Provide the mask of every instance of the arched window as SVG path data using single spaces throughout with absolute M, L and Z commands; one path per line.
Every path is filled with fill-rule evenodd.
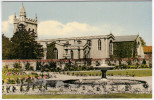
M 30 33 L 30 28 L 28 30 Z
M 73 49 L 72 51 L 71 49 L 71 59 L 74 59 Z
M 112 39 L 109 44 L 109 55 L 112 55 L 113 54 L 112 51 L 113 46 Z
M 101 50 L 101 40 L 99 38 L 98 43 L 98 50 Z
M 57 48 L 54 48 L 54 59 L 58 59 L 58 52 Z
M 91 45 L 91 40 L 87 40 L 88 45 L 91 46 L 92 44 Z
M 78 49 L 78 59 L 80 59 L 80 49 Z

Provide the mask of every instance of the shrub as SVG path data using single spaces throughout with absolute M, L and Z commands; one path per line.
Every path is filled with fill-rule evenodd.
M 146 60 L 144 59 L 143 58 L 142 64 L 146 64 Z
M 67 72 L 67 76 L 68 75 L 71 73 Z
M 133 64 L 132 63 L 130 59 L 127 61 L 128 66 L 129 65 Z
M 152 68 L 152 63 L 150 63 L 149 66 L 149 68 Z
M 33 67 L 29 65 L 31 64 L 28 62 L 27 62 L 25 66 L 25 69 L 28 70 L 33 70 Z
M 72 76 L 74 76 L 74 72 L 73 71 Z
M 9 78 L 7 83 L 10 84 L 15 84 L 15 80 L 14 79 L 12 80 Z
M 14 68 L 21 69 L 22 67 L 20 63 L 15 63 L 13 66 Z
M 30 74 L 34 75 L 38 75 L 39 74 L 33 72 Z

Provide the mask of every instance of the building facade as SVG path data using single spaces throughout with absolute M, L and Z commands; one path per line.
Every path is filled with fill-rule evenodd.
M 55 55 L 55 59 L 78 59 L 91 58 L 95 59 L 104 58 L 109 58 L 113 53 L 113 44 L 114 36 L 111 34 L 107 35 L 93 36 L 80 37 L 64 38 L 44 40 L 40 40 L 39 43 L 41 43 L 43 45 L 44 51 L 44 59 L 48 58 L 47 57 L 47 45 L 54 42 L 55 43 L 55 47 L 54 51 Z
M 20 9 L 20 13 L 19 18 L 16 17 L 16 13 L 14 16 L 14 29 L 13 33 L 17 32 L 20 28 L 24 27 L 27 31 L 31 31 L 36 33 L 36 36 L 38 36 L 37 33 L 37 16 L 35 16 L 35 19 L 31 19 L 26 17 L 26 12 L 24 7 L 22 3 L 22 5 Z
M 137 44 L 137 56 L 143 58 L 144 56 L 143 49 L 141 43 L 141 39 L 140 41 L 139 35 L 123 36 L 115 36 L 111 33 L 107 35 L 92 36 L 78 37 L 66 38 L 48 39 L 41 40 L 37 40 L 42 46 L 43 44 L 44 52 L 44 57 L 41 59 L 86 59 L 84 58 L 93 59 L 102 59 L 111 58 L 109 57 L 113 55 L 114 48 L 113 47 L 114 43 L 121 42 L 135 41 Z M 20 15 L 18 19 L 15 14 L 14 17 L 14 33 L 23 27 L 28 31 L 32 31 L 36 33 L 37 36 L 37 16 L 35 16 L 35 19 L 31 19 L 26 17 L 26 12 L 24 7 L 22 4 L 20 11 Z M 50 52 L 48 49 L 48 45 L 52 44 L 50 43 L 54 43 L 54 47 L 51 53 L 53 54 L 53 57 L 51 58 L 47 57 L 47 53 L 48 55 Z
M 132 51 L 132 58 L 134 54 L 135 55 L 134 57 L 137 57 L 144 58 L 144 53 L 141 40 L 139 36 L 140 35 L 128 35 L 126 36 L 115 36 L 115 40 L 113 41 L 113 45 L 119 44 L 122 43 L 131 43 L 134 45 L 130 48 L 132 48 L 131 53 Z M 127 44 L 123 45 L 127 48 L 128 45 Z M 133 53 L 137 53 L 135 54 Z

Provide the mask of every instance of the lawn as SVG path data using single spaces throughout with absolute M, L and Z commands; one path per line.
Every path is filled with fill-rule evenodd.
M 139 77 L 152 76 L 152 69 L 146 69 L 144 70 L 111 70 L 107 71 L 107 75 L 116 76 L 130 76 Z M 101 71 L 81 71 L 79 72 L 69 72 L 69 75 L 84 76 L 100 76 L 101 75 Z M 66 71 L 65 74 L 67 74 Z
M 2 95 L 2 98 L 5 99 L 40 99 L 55 98 L 152 98 L 152 94 L 111 94 L 97 95 L 78 95 L 68 94 L 64 94 L 60 95 L 57 94 L 53 95 Z

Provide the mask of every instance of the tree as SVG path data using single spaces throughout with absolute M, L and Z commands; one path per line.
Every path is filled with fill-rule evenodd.
M 36 39 L 35 33 L 31 31 L 26 31 L 26 30 L 22 28 L 23 29 L 18 29 L 20 30 L 16 32 L 11 39 L 12 43 L 12 58 L 15 59 L 41 59 L 39 58 L 43 57 L 43 49 L 42 45 L 41 45 L 38 43 L 37 42 L 35 39 Z
M 53 42 L 47 45 L 47 59 L 54 59 L 55 57 L 54 51 L 55 47 L 55 42 Z
M 11 46 L 12 44 L 11 41 L 9 40 L 10 39 L 5 36 L 4 35 L 3 33 L 2 36 L 2 59 L 10 59 L 11 57 L 10 58 L 11 54 Z
M 142 37 L 140 37 L 140 38 L 142 45 L 142 46 L 146 46 L 146 42 L 144 41 Z

